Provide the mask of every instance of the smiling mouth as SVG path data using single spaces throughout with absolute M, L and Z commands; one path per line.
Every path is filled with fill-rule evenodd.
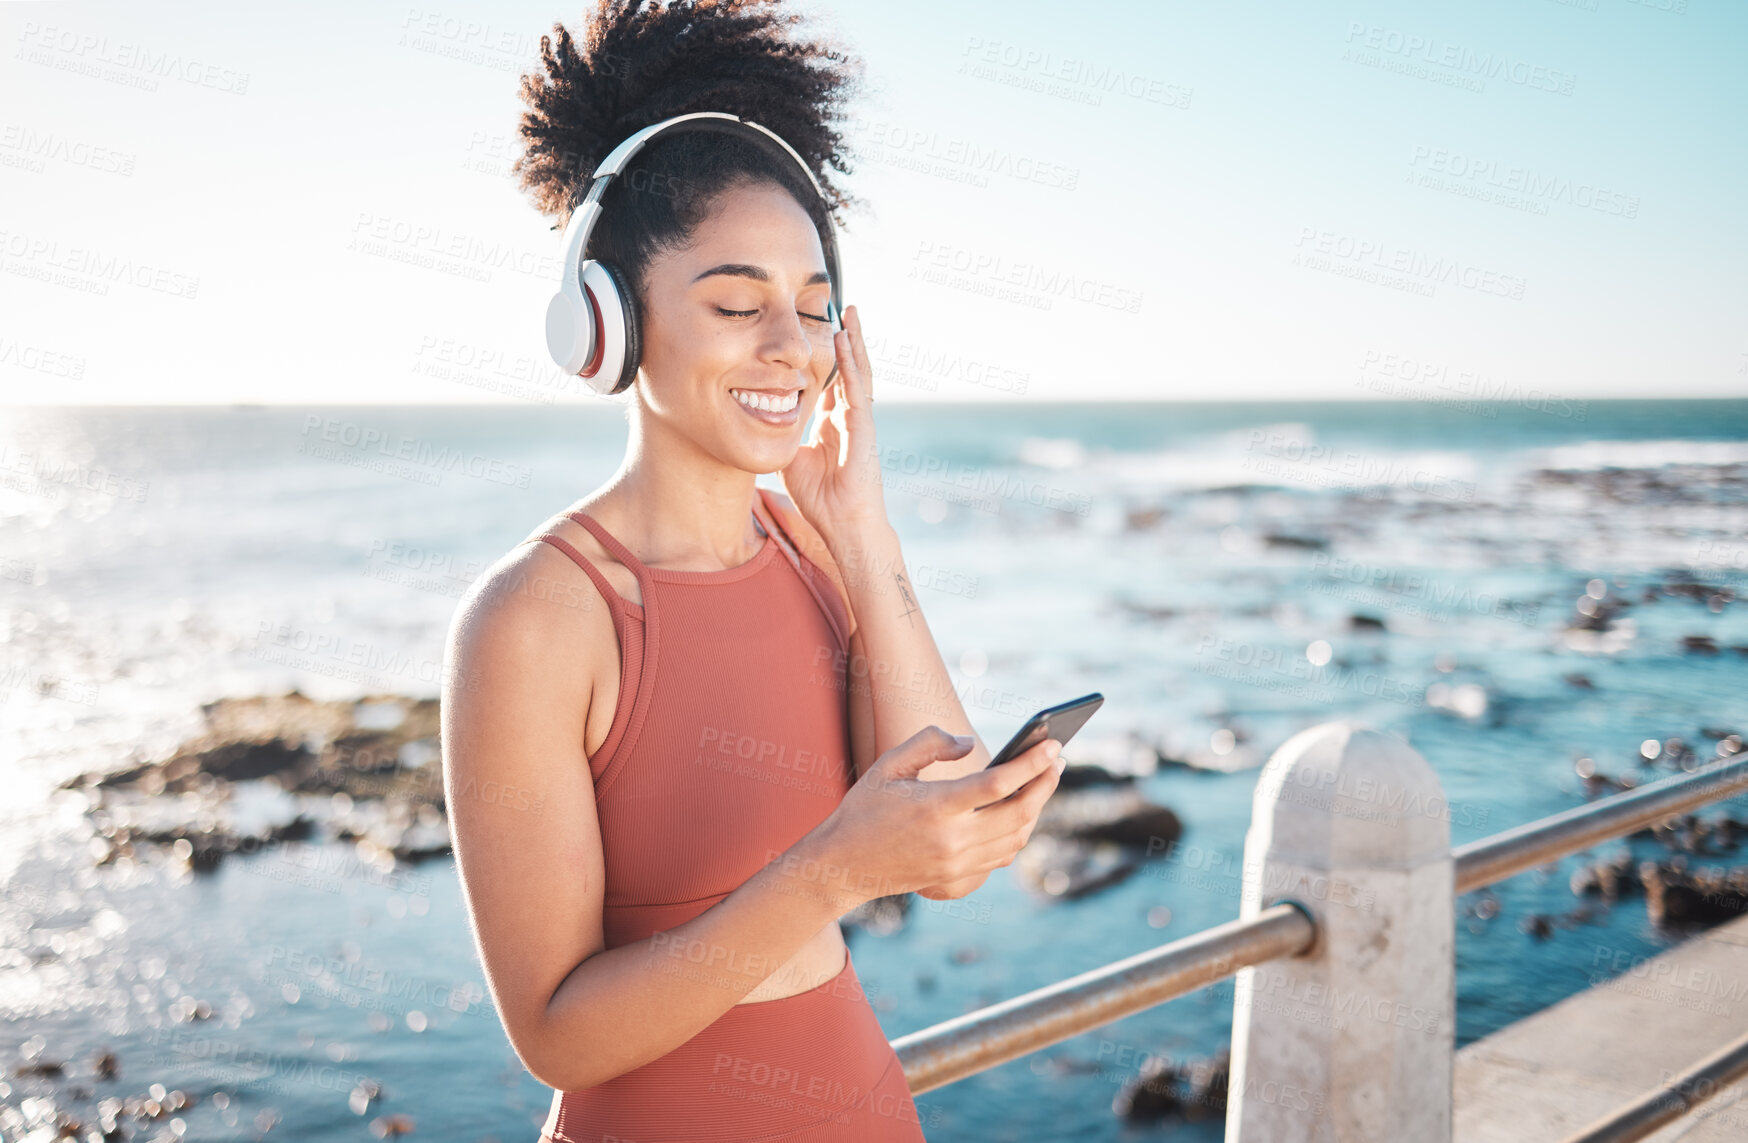
M 737 389 L 731 389 L 730 394 L 737 402 L 750 411 L 779 416 L 795 412 L 798 408 L 801 390 L 797 389 L 781 394 L 754 393 Z

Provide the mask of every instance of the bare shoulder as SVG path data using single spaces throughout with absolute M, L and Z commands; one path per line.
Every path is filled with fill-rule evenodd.
M 600 660 L 586 652 L 598 648 L 604 634 L 610 652 L 615 642 L 610 611 L 593 580 L 571 559 L 554 545 L 543 543 L 522 543 L 495 562 L 470 586 L 457 607 L 450 629 L 450 650 L 471 653 L 525 654 L 529 665 L 544 671 L 584 668 Z M 581 550 L 582 540 L 553 526 L 540 529 L 561 534 Z M 578 525 L 565 521 L 592 544 L 594 540 Z M 541 653 L 558 648 L 566 649 L 555 656 Z
M 586 739 L 590 707 L 599 690 L 612 688 L 615 635 L 610 613 L 592 580 L 564 553 L 549 543 L 519 544 L 485 571 L 461 600 L 451 624 L 445 658 L 441 730 L 446 803 L 463 894 L 496 1008 L 523 1064 L 542 1082 L 562 1082 L 573 1067 L 549 1031 L 548 1004 L 562 982 L 578 965 L 604 947 L 602 916 L 605 869 Z

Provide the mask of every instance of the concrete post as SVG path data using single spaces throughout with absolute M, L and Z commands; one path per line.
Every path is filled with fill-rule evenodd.
M 1237 973 L 1226 1143 L 1370 1143 L 1450 1143 L 1452 1133 L 1454 1010 L 1454 880 L 1446 805 L 1437 775 L 1402 738 L 1344 719 L 1293 734 L 1271 757 L 1259 777 L 1245 852 L 1241 918 L 1286 899 L 1310 911 L 1319 929 L 1316 943 L 1307 953 L 1243 969 Z

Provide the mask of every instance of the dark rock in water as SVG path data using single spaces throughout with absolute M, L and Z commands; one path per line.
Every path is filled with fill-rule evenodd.
M 1357 631 L 1364 630 L 1383 631 L 1387 630 L 1384 620 L 1371 615 L 1353 612 L 1350 616 L 1349 624 L 1350 630 Z
M 1662 595 L 1685 597 L 1694 601 L 1709 604 L 1714 599 L 1720 598 L 1726 603 L 1734 598 L 1734 589 L 1727 587 L 1719 587 L 1696 580 L 1686 573 L 1679 573 L 1683 578 L 1672 578 L 1657 587 Z
M 1596 862 L 1581 867 L 1573 873 L 1570 883 L 1571 891 L 1578 896 L 1599 895 L 1610 902 L 1622 896 L 1637 894 L 1641 888 L 1633 855 L 1624 853 L 1610 860 Z
M 1537 940 L 1544 940 L 1552 935 L 1553 927 L 1550 917 L 1545 914 L 1536 913 L 1528 915 L 1520 924 L 1520 929 Z
M 1326 539 L 1277 533 L 1267 533 L 1262 537 L 1269 547 L 1282 547 L 1315 550 L 1323 550 L 1328 548 L 1330 542 Z
M 1719 648 L 1715 640 L 1709 635 L 1688 635 L 1683 637 L 1682 644 L 1685 651 L 1692 653 L 1701 653 L 1715 655 L 1719 653 Z
M 1172 811 L 1149 801 L 1133 782 L 1057 791 L 1044 805 L 1032 837 L 1011 866 L 1017 879 L 1030 890 L 1049 898 L 1074 899 L 1124 880 L 1138 870 L 1146 859 L 1168 856 L 1182 832 L 1182 823 Z
M 1170 851 L 1182 833 L 1182 823 L 1173 811 L 1163 806 L 1146 805 L 1108 821 L 1092 823 L 1074 829 L 1069 836 L 1086 841 L 1109 841 L 1147 853 L 1162 854 Z
M 1115 604 L 1122 612 L 1136 618 L 1148 621 L 1165 621 L 1179 614 L 1179 608 L 1141 603 L 1129 600 L 1118 599 Z
M 63 1062 L 49 1060 L 35 1060 L 16 1067 L 13 1074 L 17 1078 L 36 1078 L 59 1079 L 65 1075 Z
M 1737 848 L 1744 836 L 1748 836 L 1748 827 L 1727 816 L 1714 819 L 1703 819 L 1690 812 L 1654 823 L 1650 828 L 1652 838 L 1674 851 L 1704 856 L 1716 855 L 1730 852 Z
M 1224 1049 L 1205 1060 L 1174 1064 L 1167 1058 L 1151 1054 L 1143 1063 L 1138 1075 L 1125 1083 L 1113 1101 L 1112 1111 L 1128 1123 L 1152 1123 L 1173 1115 L 1180 1115 L 1187 1120 L 1220 1119 L 1226 1115 L 1230 1065 L 1230 1049 Z
M 1580 689 L 1595 690 L 1595 684 L 1589 677 L 1581 673 L 1575 672 L 1566 674 L 1563 678 L 1565 682 Z
M 1580 757 L 1575 761 L 1574 771 L 1584 783 L 1584 793 L 1587 798 L 1633 789 L 1637 781 L 1631 774 L 1617 779 L 1599 771 L 1594 760 L 1588 757 Z
M 1070 763 L 1058 778 L 1058 791 L 1092 787 L 1135 783 L 1136 775 L 1114 773 L 1100 765 L 1088 763 Z
M 1030 890 L 1049 898 L 1076 899 L 1125 880 L 1140 868 L 1141 863 L 1132 852 L 1115 843 L 1090 843 L 1053 836 L 1035 834 L 1012 863 L 1015 877 Z
M 242 783 L 267 783 L 292 794 L 331 795 L 344 804 L 373 803 L 387 807 L 368 831 L 341 824 L 335 831 L 340 838 L 369 836 L 382 851 L 413 862 L 452 852 L 446 823 L 439 741 L 439 700 L 384 694 L 353 700 L 317 701 L 294 689 L 282 695 L 224 699 L 203 705 L 204 730 L 164 760 L 130 766 L 105 774 L 84 774 L 63 787 L 84 790 L 94 803 L 90 811 L 108 848 L 97 857 L 99 865 L 131 854 L 134 844 L 168 845 L 196 871 L 211 870 L 228 854 L 247 853 L 262 845 L 312 839 L 319 823 L 304 814 L 276 827 L 243 829 L 222 813 Z M 107 799 L 141 799 L 158 807 L 149 828 L 112 815 Z M 165 815 L 180 815 L 182 820 L 164 826 Z
M 1748 912 L 1748 867 L 1689 871 L 1673 862 L 1665 863 L 1645 861 L 1638 868 L 1645 889 L 1648 917 L 1656 925 L 1712 925 Z

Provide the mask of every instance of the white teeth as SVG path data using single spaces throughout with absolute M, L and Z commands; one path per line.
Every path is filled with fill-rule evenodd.
M 767 412 L 780 413 L 791 411 L 797 407 L 799 399 L 799 391 L 793 391 L 782 397 L 773 397 L 751 394 L 738 390 L 731 390 L 731 394 L 744 405 Z

